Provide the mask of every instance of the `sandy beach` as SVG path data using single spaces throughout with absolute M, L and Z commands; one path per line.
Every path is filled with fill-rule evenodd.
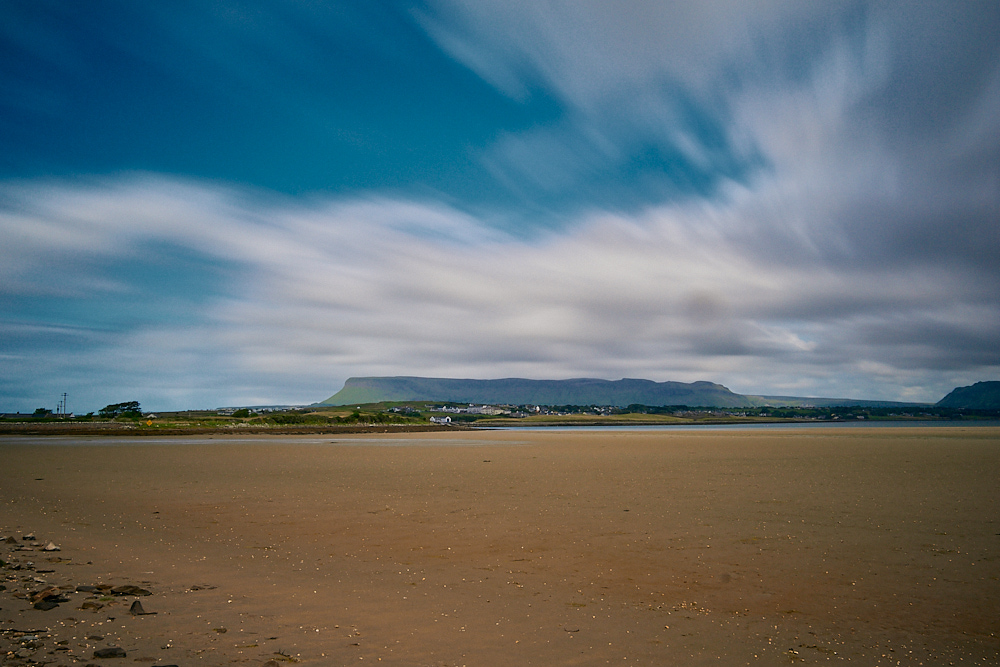
M 0 600 L 0 660 L 2 664 L 301 665 L 776 665 L 849 662 L 864 665 L 992 665 L 1000 662 L 1000 428 L 971 427 L 700 431 L 488 432 L 421 433 L 282 438 L 0 438 L 0 557 L 5 562 Z M 121 648 L 125 658 L 95 658 L 95 650 Z M 137 600 L 144 614 L 129 613 Z

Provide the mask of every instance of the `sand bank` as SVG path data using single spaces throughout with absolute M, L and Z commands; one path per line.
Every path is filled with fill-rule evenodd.
M 810 430 L 806 431 L 381 434 L 367 447 L 362 437 L 251 442 L 199 441 L 33 444 L 30 439 L 0 439 L 0 536 L 15 536 L 17 544 L 0 544 L 7 590 L 0 592 L 0 651 L 7 663 L 200 665 L 263 664 L 515 665 L 852 663 L 870 665 L 996 664 L 1000 659 L 1000 430 L 990 428 Z M 22 595 L 56 587 L 63 602 L 44 612 Z M 109 589 L 76 592 L 77 585 L 118 587 L 126 584 L 148 589 L 150 596 L 114 595 Z M 94 651 L 114 646 L 127 652 L 126 660 L 94 659 Z M 149 615 L 128 613 L 135 599 Z M 41 551 L 51 541 L 60 551 Z

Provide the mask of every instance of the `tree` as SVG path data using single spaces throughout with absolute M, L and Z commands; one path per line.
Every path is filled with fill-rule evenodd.
M 141 417 L 141 411 L 139 401 L 131 401 L 117 404 L 111 404 L 99 410 L 99 416 L 106 418 L 126 417 L 127 418 L 137 418 Z
M 33 414 L 34 417 L 46 417 L 52 413 L 50 409 L 40 407 L 35 410 Z

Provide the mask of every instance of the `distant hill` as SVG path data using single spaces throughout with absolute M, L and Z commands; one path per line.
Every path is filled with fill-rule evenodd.
M 996 410 L 1000 408 L 1000 381 L 985 381 L 976 383 L 970 386 L 957 387 L 935 405 L 938 407 Z
M 685 405 L 692 407 L 845 407 L 880 408 L 931 407 L 929 403 L 921 403 L 839 398 L 743 395 L 735 393 L 722 385 L 704 381 L 691 383 L 671 382 L 657 382 L 641 379 L 604 380 L 600 379 L 536 380 L 513 378 L 490 380 L 432 378 L 399 376 L 348 378 L 343 389 L 318 405 L 344 405 L 385 402 L 417 401 L 525 405 L 611 405 L 624 407 L 635 403 L 648 406 Z M 981 385 L 993 385 L 993 406 L 997 403 L 998 382 L 989 382 L 955 390 L 973 389 Z M 941 401 L 938 406 L 953 407 Z
M 623 406 L 638 404 L 653 406 L 676 405 L 715 407 L 746 407 L 753 404 L 746 397 L 732 392 L 724 386 L 708 382 L 657 382 L 640 379 L 625 379 L 613 381 L 600 379 L 534 380 L 513 378 L 488 380 L 405 377 L 362 377 L 348 379 L 343 389 L 321 403 L 325 405 L 343 405 L 392 401 L 423 401 L 523 405 L 606 405 Z
M 765 396 L 747 395 L 746 398 L 750 400 L 752 405 L 756 407 L 814 407 L 818 408 L 839 407 L 886 408 L 931 407 L 931 403 L 919 403 L 878 400 L 787 396 Z

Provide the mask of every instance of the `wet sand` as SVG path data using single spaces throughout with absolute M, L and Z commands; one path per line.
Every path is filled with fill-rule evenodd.
M 776 665 L 848 662 L 865 665 L 983 665 L 1000 663 L 1000 428 L 975 427 L 674 432 L 467 432 L 244 442 L 102 440 L 99 444 L 62 444 L 50 439 L 0 438 L 0 533 L 17 544 L 0 543 L 5 590 L 0 591 L 0 660 L 1 664 L 302 665 L 386 664 L 391 665 Z M 148 589 L 148 597 L 76 590 L 77 585 L 115 587 L 127 584 Z M 62 601 L 48 611 L 34 609 L 29 595 L 56 586 Z M 95 659 L 95 649 L 123 648 L 126 659 Z M 136 599 L 149 614 L 134 616 L 128 610 Z

